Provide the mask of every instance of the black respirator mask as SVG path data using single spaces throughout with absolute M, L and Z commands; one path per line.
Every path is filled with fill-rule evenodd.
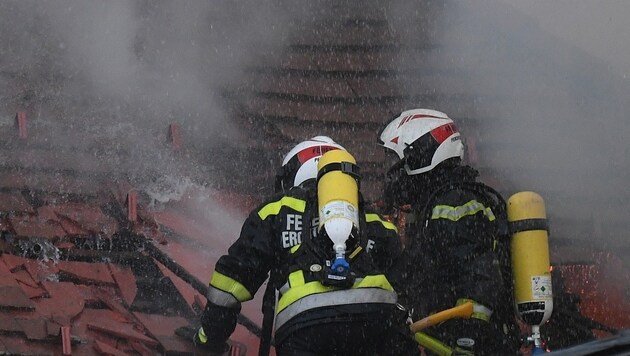
M 404 165 L 405 161 L 401 160 L 389 169 L 386 174 L 384 185 L 384 201 L 385 205 L 388 210 L 395 207 L 413 203 L 413 199 L 419 187 L 417 187 L 417 178 L 406 173 Z

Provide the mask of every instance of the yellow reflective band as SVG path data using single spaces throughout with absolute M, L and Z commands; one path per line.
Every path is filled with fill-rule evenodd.
M 366 222 L 380 222 L 385 228 L 396 231 L 397 233 L 397 227 L 392 223 L 381 219 L 378 214 L 367 213 L 369 214 L 365 214 L 366 220 Z
M 486 207 L 480 203 L 475 200 L 472 200 L 463 205 L 454 207 L 446 205 L 438 205 L 433 208 L 433 213 L 430 219 L 447 219 L 453 221 L 457 221 L 462 218 L 468 216 L 474 215 L 479 212 L 483 212 L 490 221 L 495 221 L 495 216 L 491 209 Z
M 277 215 L 280 211 L 283 206 L 285 206 L 302 213 L 305 211 L 306 202 L 303 200 L 291 197 L 286 197 L 286 196 L 275 202 L 270 203 L 261 208 L 258 212 L 259 217 L 264 220 L 271 215 Z
M 229 308 L 238 308 L 241 303 L 237 300 L 235 296 L 230 293 L 226 292 L 215 287 L 210 285 L 208 289 L 208 292 L 206 296 L 209 301 L 216 305 L 217 305 Z
M 382 273 L 378 275 L 372 275 L 366 276 L 362 279 L 354 284 L 352 288 L 378 288 L 383 289 L 389 291 L 394 291 L 394 290 L 390 283 L 387 279 Z
M 432 351 L 438 355 L 443 356 L 451 356 L 453 353 L 453 349 L 448 346 L 440 341 L 422 332 L 417 332 L 414 337 L 417 343 L 422 346 Z
M 287 292 L 283 294 L 278 303 L 277 310 L 276 312 L 279 313 L 288 306 L 300 299 L 306 296 L 314 294 L 327 292 L 339 289 L 340 288 L 328 287 L 323 285 L 318 281 L 304 283 L 302 274 L 302 284 L 298 284 L 293 282 L 290 274 L 289 279 L 291 287 Z M 380 274 L 379 275 L 367 276 L 355 282 L 352 287 L 353 289 L 364 288 L 377 288 L 392 292 L 395 291 L 384 275 Z M 297 273 L 296 271 L 291 274 Z M 297 279 L 296 282 L 300 282 Z
M 345 305 L 368 304 L 376 303 L 379 304 L 389 304 L 394 306 L 397 300 L 397 296 L 395 292 L 374 288 L 352 288 L 350 289 L 340 289 L 322 293 L 317 293 L 305 296 L 294 303 L 288 306 L 276 315 L 275 327 L 278 331 L 288 321 L 294 317 L 306 311 L 326 307 L 332 307 Z
M 207 337 L 203 328 L 204 327 L 199 327 L 198 334 L 198 338 L 201 343 L 204 344 L 207 342 Z
M 304 274 L 302 270 L 300 270 L 290 273 L 288 278 L 290 287 L 291 288 L 295 286 L 300 286 L 305 284 Z
M 302 244 L 296 244 L 298 245 L 294 245 L 292 248 L 291 246 L 290 253 L 295 253 L 301 245 Z
M 300 286 L 292 287 L 284 294 L 282 296 L 278 302 L 276 314 L 285 309 L 288 306 L 305 296 L 318 293 L 322 293 L 330 291 L 335 290 L 335 288 L 322 285 L 319 281 L 312 281 L 304 284 Z
M 349 259 L 353 259 L 361 250 L 362 252 L 362 248 L 363 247 L 359 246 L 349 255 Z
M 247 301 L 252 299 L 252 295 L 242 284 L 235 280 L 216 271 L 215 271 L 212 276 L 210 283 L 210 285 L 225 292 L 229 293 L 235 297 L 239 302 Z

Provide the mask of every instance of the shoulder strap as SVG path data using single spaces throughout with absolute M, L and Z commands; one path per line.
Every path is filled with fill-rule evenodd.
M 307 200 L 304 216 L 303 230 L 300 247 L 291 256 L 290 268 L 293 272 L 298 269 L 314 274 L 324 284 L 347 288 L 352 286 L 353 281 L 358 274 L 370 273 L 376 270 L 375 265 L 371 257 L 366 253 L 368 241 L 367 236 L 367 224 L 364 212 L 364 202 L 361 196 L 359 199 L 359 219 L 358 236 L 355 237 L 357 242 L 346 251 L 346 260 L 351 264 L 350 271 L 347 275 L 340 276 L 331 271 L 331 265 L 334 260 L 334 252 L 330 243 L 330 250 L 326 250 L 327 241 L 313 240 L 313 231 L 317 228 L 312 226 L 313 216 L 317 211 L 316 203 L 317 201 L 316 192 L 311 192 Z M 315 271 L 311 268 L 315 263 L 324 268 Z

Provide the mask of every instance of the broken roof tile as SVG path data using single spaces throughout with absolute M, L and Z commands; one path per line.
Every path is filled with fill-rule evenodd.
M 13 229 L 18 237 L 39 237 L 51 239 L 61 237 L 66 235 L 65 231 L 64 231 L 59 223 L 52 221 L 42 221 L 36 216 L 32 216 L 10 216 L 8 219 Z
M 18 281 L 18 286 L 22 289 L 29 299 L 38 298 L 42 297 L 46 295 L 46 291 L 41 288 L 37 287 L 33 287 L 29 285 L 23 284 L 24 283 Z
M 109 269 L 105 263 L 94 263 L 71 261 L 60 261 L 56 264 L 60 274 L 82 283 L 87 284 L 97 284 L 114 285 L 115 283 Z
M 13 332 L 21 332 L 22 330 L 21 326 L 17 322 L 13 314 L 9 312 L 3 311 L 5 312 L 0 312 L 0 334 L 4 333 Z
M 155 353 L 155 351 L 150 349 L 145 345 L 139 342 L 135 341 L 129 341 L 129 344 L 131 348 L 142 356 L 153 356 Z
M 57 346 L 52 346 L 51 344 L 38 342 L 27 342 L 22 335 L 0 335 L 0 345 L 2 345 L 2 351 L 8 355 L 26 355 L 49 356 L 54 356 L 55 352 L 50 350 Z
M 4 212 L 19 213 L 34 213 L 34 209 L 21 194 L 20 192 L 4 193 L 0 192 L 0 211 Z
M 114 347 L 104 342 L 98 341 L 99 340 L 94 340 L 94 349 L 98 350 L 102 355 L 115 356 L 127 356 L 126 352 L 121 351 Z
M 36 302 L 37 312 L 45 316 L 61 326 L 68 326 L 72 325 L 73 321 L 76 317 L 83 310 L 84 304 L 83 302 L 76 304 L 71 304 L 67 303 L 63 304 L 58 303 L 45 298 L 42 298 Z
M 33 288 L 38 288 L 38 284 L 34 281 L 29 272 L 24 269 L 20 269 L 13 272 L 12 275 L 17 281 L 29 286 Z
M 24 318 L 15 318 L 16 322 L 21 327 L 23 332 L 29 340 L 43 340 L 47 339 L 48 335 L 47 324 L 45 319 L 41 318 L 26 319 Z
M 181 317 L 170 317 L 152 314 L 136 313 L 134 314 L 147 330 L 148 334 L 158 341 L 166 353 L 183 353 L 193 351 L 192 348 L 191 342 L 175 335 L 174 330 L 180 327 L 185 326 L 190 324 L 187 320 Z
M 93 286 L 83 285 L 75 285 L 76 291 L 77 289 L 77 294 L 84 300 L 86 305 L 92 305 L 96 304 L 100 302 L 100 298 L 97 297 L 94 293 L 94 291 Z M 111 288 L 109 287 L 101 286 L 98 288 Z
M 42 206 L 38 208 L 37 209 L 37 215 L 40 221 L 44 222 L 49 221 L 58 221 L 59 219 L 54 210 L 51 206 Z
M 46 330 L 49 337 L 57 337 L 60 335 L 61 329 L 62 327 L 54 322 L 50 321 L 47 321 L 46 326 Z M 70 328 L 69 326 L 65 326 L 64 328 Z
M 60 217 L 59 222 L 59 223 L 64 230 L 65 230 L 68 235 L 72 235 L 85 236 L 90 234 L 90 231 L 87 230 L 82 228 L 81 225 L 69 219 L 64 217 Z
M 10 266 L 4 263 L 0 263 L 0 284 L 5 285 L 17 285 L 15 278 L 11 272 L 10 267 Z
M 101 319 L 99 320 L 93 320 L 87 323 L 88 329 L 95 330 L 126 339 L 131 340 L 138 341 L 150 346 L 157 346 L 159 342 L 135 330 L 133 324 L 119 322 L 107 319 Z
M 164 350 L 165 354 L 188 354 L 195 351 L 193 348 L 192 342 L 186 340 L 179 336 L 173 335 L 162 335 L 156 337 L 156 338 Z
M 109 263 L 108 266 L 115 281 L 118 286 L 122 296 L 124 300 L 127 305 L 132 305 L 133 301 L 135 298 L 138 290 L 135 277 L 133 273 L 130 268 L 116 265 Z
M 48 292 L 48 297 L 61 299 L 68 298 L 79 299 L 79 294 L 78 286 L 71 282 L 61 282 L 43 281 L 42 284 L 43 288 Z
M 85 305 L 84 299 L 76 293 L 76 289 L 70 288 L 70 284 L 60 285 L 53 290 L 52 286 L 59 283 L 52 282 L 44 286 L 48 288 L 52 291 L 50 298 L 42 298 L 34 300 L 37 310 L 40 314 L 50 318 L 62 325 L 70 325 L 71 320 L 81 313 Z
M 23 267 L 25 259 L 26 260 L 28 259 L 21 257 L 5 253 L 4 252 L 1 256 L 0 254 L 0 260 L 7 266 L 10 271 L 14 271 L 15 270 Z
M 55 212 L 59 216 L 64 217 L 78 224 L 82 228 L 96 234 L 101 234 L 106 236 L 110 236 L 118 230 L 118 224 L 116 220 L 103 212 L 98 205 L 78 203 L 68 203 L 54 206 Z
M 35 282 L 40 283 L 45 281 L 54 280 L 58 280 L 57 273 L 59 272 L 56 264 L 52 261 L 47 261 L 47 262 L 25 258 L 23 262 L 23 266 L 33 279 Z
M 189 325 L 189 322 L 185 318 L 179 317 L 172 317 L 153 314 L 148 314 L 137 312 L 133 313 L 144 326 L 149 334 L 154 337 L 168 335 L 173 335 L 175 330 L 180 327 Z
M 135 316 L 121 304 L 120 298 L 112 291 L 104 288 L 95 286 L 91 289 L 96 297 L 105 304 L 113 311 L 117 313 L 122 317 L 128 320 L 135 320 Z
M 36 307 L 26 294 L 20 287 L 18 283 L 14 278 L 12 274 L 3 263 L 0 267 L 0 308 L 21 309 L 33 309 Z
M 118 313 L 108 309 L 102 309 L 84 308 L 82 312 L 72 321 L 71 328 L 71 332 L 77 339 L 86 340 L 93 339 L 97 332 L 92 330 L 88 330 L 87 324 L 95 320 L 108 319 L 124 322 L 128 322 L 128 319 Z

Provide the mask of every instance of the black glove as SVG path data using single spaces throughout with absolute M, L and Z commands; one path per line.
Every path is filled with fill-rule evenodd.
M 226 354 L 230 349 L 230 345 L 226 342 L 214 342 L 211 340 L 207 340 L 203 343 L 199 336 L 199 331 L 201 327 L 196 328 L 189 326 L 185 326 L 179 328 L 175 330 L 175 334 L 193 342 L 196 351 L 202 352 L 202 355 L 215 356 L 220 356 Z

